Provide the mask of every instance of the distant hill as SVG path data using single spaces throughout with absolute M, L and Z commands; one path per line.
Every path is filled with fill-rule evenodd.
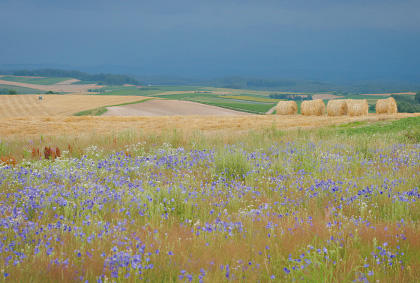
M 140 83 L 139 81 L 131 77 L 126 75 L 114 74 L 90 74 L 76 70 L 47 69 L 43 69 L 33 70 L 23 69 L 25 70 L 14 70 L 4 71 L 0 73 L 4 75 L 23 76 L 48 77 L 46 78 L 74 78 L 79 80 L 83 82 L 94 82 L 98 84 L 111 85 L 122 85 L 126 84 L 139 85 Z
M 214 79 L 209 80 L 175 76 L 133 76 L 140 80 L 146 85 L 191 86 L 199 86 L 225 88 L 240 89 L 247 89 L 273 91 L 282 92 L 293 92 L 316 93 L 334 92 L 338 94 L 357 93 L 361 94 L 378 93 L 417 92 L 420 88 L 420 81 L 377 80 L 365 81 L 323 81 L 264 78 L 236 76 L 231 76 Z

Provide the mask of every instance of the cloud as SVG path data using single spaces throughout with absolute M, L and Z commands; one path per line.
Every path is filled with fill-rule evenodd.
M 78 0 L 70 1 L 60 1 L 44 0 L 36 1 L 11 0 L 0 3 L 0 23 L 9 27 L 22 29 L 31 28 L 39 28 L 51 30 L 58 29 L 88 29 L 92 30 L 109 29 L 113 30 L 132 29 L 139 29 L 149 31 L 162 31 L 179 29 L 192 30 L 204 29 L 211 30 L 259 28 L 270 29 L 307 29 L 330 30 L 367 29 L 420 30 L 420 18 L 417 14 L 420 9 L 420 2 L 416 0 L 396 1 L 298 1 L 274 1 L 270 0 L 256 1 L 216 0 L 212 1 L 194 0 L 177 0 L 135 1 L 131 0 L 113 1 L 82 1 Z

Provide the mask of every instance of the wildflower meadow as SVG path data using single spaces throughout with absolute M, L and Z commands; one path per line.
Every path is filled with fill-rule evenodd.
M 420 143 L 406 132 L 395 130 L 384 133 L 354 126 L 347 131 L 336 128 L 282 131 L 270 129 L 244 134 L 228 141 L 222 138 L 210 140 L 205 136 L 192 142 L 188 140 L 138 138 L 131 143 L 120 144 L 114 139 L 115 148 L 107 148 L 98 144 L 79 145 L 80 152 L 76 154 L 55 140 L 20 140 L 19 149 L 26 148 L 27 157 L 17 162 L 3 162 L 0 169 L 0 282 L 225 282 L 229 281 L 250 282 L 420 282 L 419 200 L 420 194 Z M 12 156 L 14 140 L 1 140 L 0 149 Z M 44 147 L 49 148 L 50 154 L 46 157 Z M 30 156 L 35 146 L 35 158 Z

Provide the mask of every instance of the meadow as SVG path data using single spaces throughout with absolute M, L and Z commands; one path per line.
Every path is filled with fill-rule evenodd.
M 420 178 L 420 117 L 399 114 L 392 117 L 374 116 L 340 119 L 335 123 L 325 117 L 299 118 L 300 127 L 283 117 L 265 116 L 238 117 L 214 119 L 196 117 L 186 126 L 187 117 L 166 118 L 162 117 L 141 118 L 65 117 L 2 119 L 0 150 L 3 163 L 0 167 L 0 265 L 2 281 L 21 282 L 135 282 L 139 281 L 164 282 L 221 282 L 234 281 L 257 282 L 414 282 L 420 281 L 420 248 L 418 240 L 420 212 L 418 203 Z M 27 130 L 34 125 L 40 127 L 31 133 Z

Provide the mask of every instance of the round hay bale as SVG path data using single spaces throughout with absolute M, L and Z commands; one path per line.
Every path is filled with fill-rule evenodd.
M 345 100 L 329 100 L 328 104 L 327 105 L 327 115 L 330 116 L 338 116 L 347 115 L 348 113 L 348 108 L 347 101 Z
M 313 116 L 311 115 L 320 116 L 325 115 L 325 112 L 326 108 L 324 103 L 323 100 L 319 99 L 314 99 L 316 100 L 307 100 L 302 102 L 301 107 L 301 114 L 307 116 Z
M 276 107 L 276 114 L 279 115 L 296 115 L 298 111 L 298 109 L 297 105 L 295 101 L 279 101 L 279 102 Z
M 379 114 L 394 114 L 398 113 L 397 104 L 394 98 L 390 97 L 391 98 L 383 99 L 378 99 L 376 105 L 376 113 Z
M 368 107 L 369 107 L 366 99 L 360 100 L 347 99 L 348 113 L 351 116 L 364 116 L 368 114 Z

